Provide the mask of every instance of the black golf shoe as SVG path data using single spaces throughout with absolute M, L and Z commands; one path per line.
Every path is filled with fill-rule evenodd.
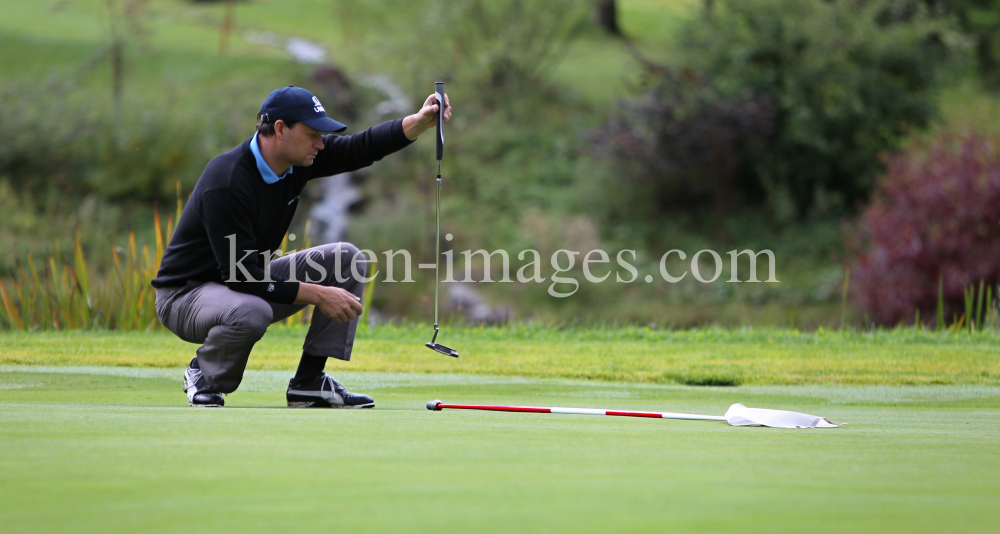
M 300 407 L 309 408 L 313 407 L 336 408 L 374 408 L 374 402 L 372 398 L 366 395 L 351 393 L 341 384 L 326 374 L 322 374 L 309 382 L 301 384 L 291 380 L 286 395 L 287 402 L 289 407 Z
M 190 366 L 185 372 L 183 384 L 183 388 L 188 397 L 188 404 L 193 407 L 220 407 L 224 406 L 224 398 L 217 392 L 207 388 L 207 382 L 204 378 L 200 369 L 194 366 Z M 191 365 L 197 365 L 194 361 Z

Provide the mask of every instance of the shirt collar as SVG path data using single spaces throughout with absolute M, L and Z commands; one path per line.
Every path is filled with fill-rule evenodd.
M 279 176 L 270 168 L 261 154 L 257 141 L 257 134 L 256 132 L 250 143 L 250 148 L 255 158 L 258 169 L 265 183 L 272 184 L 284 178 L 293 172 L 293 167 L 289 167 L 283 174 Z

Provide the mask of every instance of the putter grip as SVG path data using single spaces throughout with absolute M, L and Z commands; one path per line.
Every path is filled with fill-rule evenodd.
M 441 162 L 443 158 L 444 140 L 443 131 L 444 125 L 443 114 L 445 107 L 445 91 L 444 82 L 435 82 L 435 93 L 437 98 L 439 110 L 437 114 L 436 135 L 436 151 L 437 161 Z

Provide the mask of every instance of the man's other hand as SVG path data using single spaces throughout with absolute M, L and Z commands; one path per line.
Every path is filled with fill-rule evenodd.
M 436 117 L 438 110 L 438 105 L 435 93 L 431 94 L 425 101 L 421 110 L 414 114 L 404 118 L 402 125 L 404 133 L 409 140 L 415 140 L 423 133 L 436 125 Z M 447 94 L 445 94 L 444 122 L 449 121 L 452 115 L 452 109 L 450 105 L 450 101 Z
M 341 288 L 323 286 L 315 284 L 300 283 L 298 294 L 294 304 L 314 304 L 319 311 L 335 322 L 346 322 L 354 319 L 363 313 L 363 308 L 358 297 L 346 290 Z

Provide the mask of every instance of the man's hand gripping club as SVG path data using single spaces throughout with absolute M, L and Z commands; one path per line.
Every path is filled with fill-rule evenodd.
M 436 98 L 433 93 L 425 101 L 422 107 L 417 113 L 408 116 L 403 119 L 402 126 L 405 136 L 412 141 L 417 139 L 422 133 L 435 126 L 439 106 Z M 445 93 L 445 106 L 443 118 L 445 122 L 449 121 L 452 115 L 452 110 L 449 97 Z

